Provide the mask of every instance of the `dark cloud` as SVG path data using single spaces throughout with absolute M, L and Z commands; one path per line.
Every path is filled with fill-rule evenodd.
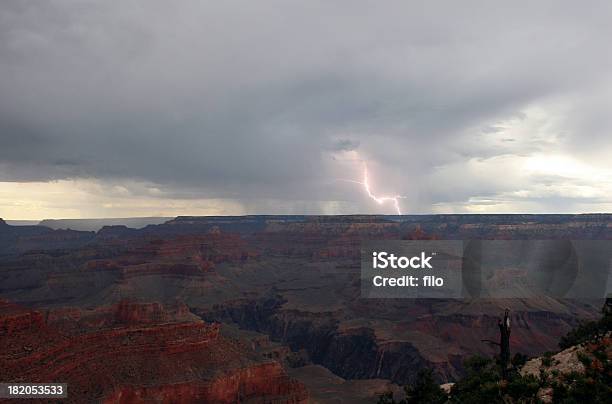
M 247 206 L 264 197 L 301 201 L 352 200 L 357 196 L 352 184 L 330 185 L 330 180 L 346 173 L 335 165 L 347 153 L 356 151 L 361 159 L 375 162 L 387 189 L 417 196 L 407 201 L 417 211 L 426 211 L 435 203 L 520 190 L 531 183 L 478 177 L 465 166 L 474 159 L 552 151 L 590 159 L 591 152 L 603 161 L 602 150 L 609 150 L 612 125 L 607 109 L 612 80 L 609 48 L 611 3 L 550 2 L 499 4 L 488 2 L 447 3 L 338 1 L 272 2 L 228 1 L 73 2 L 72 1 L 4 1 L 0 8 L 0 181 L 44 181 L 69 178 L 90 178 L 108 181 L 135 180 L 155 184 L 169 194 L 233 199 Z M 440 178 L 440 168 L 454 167 L 464 177 L 460 183 L 431 182 L 431 178 L 456 181 L 450 174 Z M 543 117 L 524 112 L 539 106 L 544 107 Z M 508 133 L 507 120 L 524 131 Z M 526 133 L 537 129 L 551 135 Z
M 333 149 L 331 150 L 338 151 L 353 151 L 358 149 L 359 145 L 359 141 L 348 139 L 338 139 L 333 145 Z

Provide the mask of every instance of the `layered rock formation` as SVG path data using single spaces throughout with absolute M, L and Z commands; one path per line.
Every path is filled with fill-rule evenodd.
M 49 228 L 41 226 L 10 226 L 0 218 L 0 256 L 11 254 L 19 254 L 27 251 L 38 250 L 48 251 L 60 249 L 81 247 L 94 238 L 95 234 L 92 232 L 83 232 L 68 230 L 59 230 L 55 231 Z
M 7 382 L 59 382 L 68 384 L 68 402 L 145 403 L 191 403 L 208 402 L 231 403 L 243 401 L 257 402 L 304 403 L 308 397 L 304 386 L 287 375 L 279 363 L 262 358 L 242 346 L 219 336 L 219 324 L 207 324 L 200 321 L 175 322 L 186 315 L 181 309 L 166 313 L 163 307 L 157 304 L 122 303 L 114 307 L 78 313 L 78 309 L 71 312 L 42 313 L 24 309 L 4 302 L 0 307 L 0 333 L 3 349 L 0 355 L 0 380 Z M 79 326 L 70 326 L 71 321 Z
M 344 380 L 361 380 L 373 387 L 385 380 L 400 384 L 410 383 L 421 367 L 433 367 L 440 382 L 454 380 L 463 373 L 462 359 L 477 353 L 492 355 L 496 350 L 481 340 L 495 338 L 497 317 L 509 306 L 512 316 L 511 351 L 537 355 L 555 348 L 559 338 L 579 321 L 597 316 L 600 302 L 561 301 L 542 297 L 508 301 L 457 301 L 406 299 L 362 299 L 360 295 L 359 262 L 361 241 L 369 239 L 456 239 L 467 238 L 536 239 L 541 238 L 610 239 L 612 235 L 611 215 L 448 215 L 444 216 L 369 216 L 307 217 L 302 216 L 186 217 L 137 230 L 123 227 L 106 227 L 96 234 L 84 232 L 63 233 L 44 228 L 20 229 L 0 223 L 0 236 L 11 242 L 0 249 L 0 297 L 30 308 L 17 310 L 0 323 L 5 342 L 9 328 L 27 343 L 17 349 L 24 357 L 50 359 L 59 351 L 67 358 L 78 352 L 106 363 L 95 351 L 119 350 L 126 359 L 113 367 L 80 363 L 86 373 L 101 374 L 113 387 L 88 397 L 123 402 L 169 397 L 213 397 L 219 401 L 245 399 L 235 392 L 253 391 L 287 401 L 303 399 L 305 391 L 283 374 L 282 366 L 321 366 Z M 22 360 L 20 355 L 11 358 L 17 369 L 31 369 L 26 375 L 75 377 L 76 387 L 85 382 L 60 359 L 46 371 L 41 362 Z M 219 335 L 210 339 L 210 323 L 222 323 L 248 330 L 229 338 Z M 145 364 L 165 360 L 175 364 L 147 377 Z M 273 380 L 286 380 L 280 385 L 264 386 L 259 373 L 274 375 Z M 270 347 L 263 349 L 248 332 L 270 339 Z M 188 341 L 195 351 L 180 351 L 178 340 Z M 263 366 L 263 371 L 242 371 L 246 368 Z M 229 359 L 214 355 L 235 352 Z M 215 379 L 220 374 L 230 375 L 228 380 Z

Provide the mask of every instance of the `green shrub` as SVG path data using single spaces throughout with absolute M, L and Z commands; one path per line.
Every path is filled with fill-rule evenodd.
M 527 362 L 528 358 L 525 354 L 517 353 L 512 357 L 511 362 L 512 366 L 517 369 L 523 366 Z
M 612 331 L 612 299 L 608 298 L 602 310 L 603 317 L 600 320 L 582 323 L 578 326 L 570 331 L 566 336 L 562 337 L 559 343 L 559 347 L 562 349 L 566 349 L 572 346 L 595 340 L 607 333 Z
M 542 402 L 536 397 L 540 388 L 550 386 L 553 390 L 553 403 L 558 404 L 604 404 L 612 403 L 612 364 L 607 355 L 606 346 L 601 344 L 593 349 L 592 356 L 585 353 L 579 353 L 578 358 L 586 367 L 585 373 L 561 374 L 557 371 L 547 372 L 541 367 L 539 378 L 532 375 L 521 376 L 518 370 L 527 360 L 526 356 L 516 353 L 511 362 L 514 368 L 508 373 L 507 380 L 502 380 L 499 364 L 495 360 L 478 356 L 467 359 L 464 363 L 465 376 L 454 384 L 448 398 L 436 383 L 430 370 L 420 372 L 415 383 L 405 388 L 407 398 L 397 403 L 390 392 L 379 397 L 379 404 L 414 404 L 418 403 L 429 404 L 455 403 L 486 404 L 536 404 Z M 582 324 L 567 334 L 559 344 L 562 349 L 585 342 L 598 341 L 601 336 L 612 330 L 612 300 L 608 299 L 603 310 L 604 317 L 599 321 Z M 553 353 L 547 352 L 542 358 L 542 363 L 546 368 L 553 364 Z
M 516 401 L 529 399 L 534 400 L 536 399 L 538 390 L 539 390 L 540 386 L 539 380 L 535 376 L 531 375 L 523 376 L 518 375 L 510 379 L 507 385 L 507 394 L 511 397 Z
M 399 401 L 395 401 L 391 392 L 385 393 L 379 397 L 378 404 L 444 404 L 447 400 L 447 395 L 440 387 L 433 377 L 433 372 L 429 369 L 423 369 L 417 374 L 417 378 L 414 384 L 405 387 L 406 398 Z
M 547 352 L 542 358 L 542 364 L 544 367 L 548 367 L 552 366 L 553 362 L 552 355 L 550 352 Z
M 417 404 L 421 403 L 436 404 L 444 404 L 447 400 L 447 395 L 434 380 L 432 371 L 429 369 L 423 369 L 418 373 L 416 382 L 412 386 L 408 386 L 405 388 L 406 394 L 406 404 Z

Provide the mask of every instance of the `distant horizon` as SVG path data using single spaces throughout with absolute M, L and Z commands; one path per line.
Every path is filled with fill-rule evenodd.
M 286 219 L 290 221 L 298 221 L 321 218 L 323 222 L 328 218 L 333 221 L 333 218 L 345 218 L 349 220 L 357 218 L 365 218 L 358 221 L 369 220 L 373 221 L 380 220 L 387 220 L 399 223 L 428 223 L 432 218 L 445 217 L 457 217 L 477 221 L 481 218 L 509 217 L 509 221 L 517 221 L 512 217 L 523 217 L 527 220 L 546 221 L 548 217 L 570 218 L 575 217 L 578 221 L 582 215 L 598 221 L 597 216 L 602 216 L 602 220 L 609 217 L 611 213 L 438 213 L 436 214 L 341 214 L 335 215 L 313 214 L 309 215 L 299 214 L 263 214 L 241 215 L 190 215 L 147 217 L 101 218 L 79 218 L 57 219 L 25 220 L 2 219 L 7 224 L 14 227 L 25 226 L 43 226 L 54 230 L 67 229 L 79 231 L 92 231 L 97 232 L 106 226 L 125 226 L 132 229 L 141 229 L 151 225 L 159 225 L 182 218 L 200 220 L 213 222 L 218 219 L 220 224 L 225 221 L 232 222 L 236 220 L 254 218 L 255 221 L 278 220 Z
M 357 213 L 335 214 L 315 214 L 271 213 L 235 214 L 236 215 L 226 214 L 204 214 L 200 215 L 184 214 L 173 216 L 137 216 L 115 217 L 97 217 L 61 218 L 25 219 L 18 219 L 3 217 L 0 218 L 6 222 L 41 222 L 47 220 L 52 221 L 83 220 L 108 220 L 149 219 L 173 219 L 181 217 L 241 217 L 264 216 L 331 216 L 381 216 L 400 217 L 423 216 L 445 216 L 449 215 L 460 216 L 484 216 L 507 215 L 547 215 L 551 216 L 556 215 L 565 215 L 569 216 L 584 215 L 612 215 L 612 212 L 544 212 L 509 212 L 497 212 L 475 213 L 450 212 L 448 213 L 402 213 L 401 215 L 390 213 Z

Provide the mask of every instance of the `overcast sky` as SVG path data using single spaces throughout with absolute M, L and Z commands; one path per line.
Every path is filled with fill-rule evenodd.
M 612 9 L 611 2 L 505 2 L 309 0 L 247 1 L 105 1 L 5 0 L 0 3 L 0 217 L 18 219 L 143 216 L 193 214 L 318 213 L 395 213 L 393 202 L 375 203 L 360 183 L 367 165 L 371 192 L 377 196 L 398 196 L 402 213 L 483 212 L 612 212 Z

